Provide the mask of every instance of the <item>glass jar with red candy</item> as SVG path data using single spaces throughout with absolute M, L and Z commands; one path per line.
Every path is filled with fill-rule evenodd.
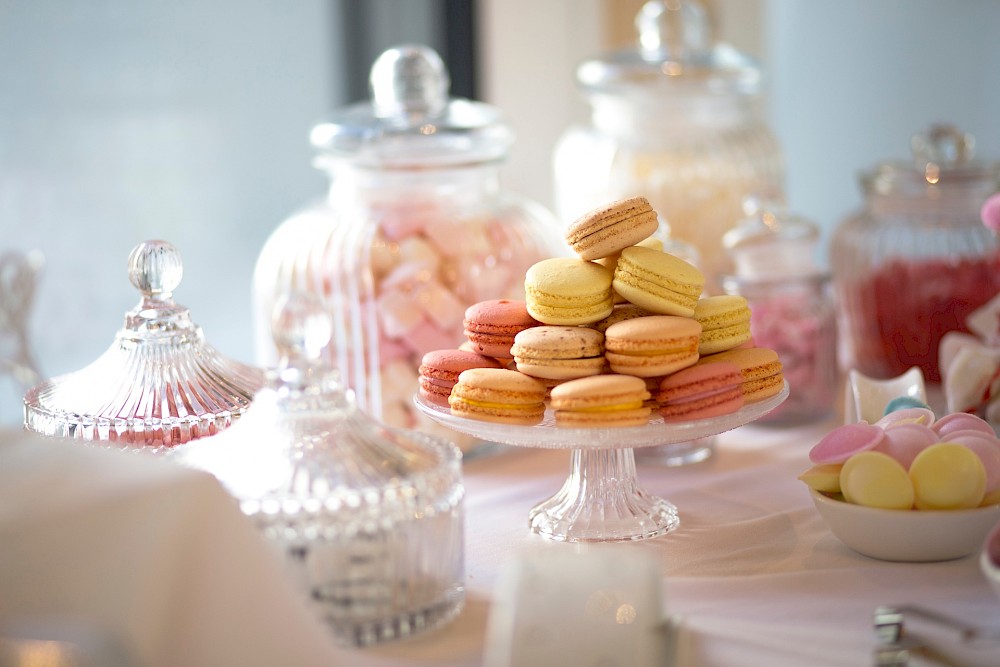
M 1000 164 L 980 162 L 973 158 L 974 138 L 949 125 L 932 125 L 927 131 L 912 138 L 913 162 L 886 162 L 861 175 L 861 183 L 866 199 L 863 209 L 845 219 L 831 239 L 831 259 L 837 304 L 841 362 L 844 366 L 881 379 L 896 376 L 915 366 L 921 368 L 927 381 L 940 382 L 938 351 L 941 336 L 950 331 L 967 331 L 966 317 L 1000 292 L 1000 240 L 981 223 L 980 210 L 985 200 L 1000 189 Z

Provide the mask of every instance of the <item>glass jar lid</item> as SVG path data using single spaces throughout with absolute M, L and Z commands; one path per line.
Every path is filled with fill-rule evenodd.
M 743 205 L 745 218 L 723 235 L 722 244 L 733 261 L 737 277 L 744 279 L 782 279 L 817 275 L 822 273 L 816 263 L 815 254 L 820 236 L 819 227 L 810 220 L 790 212 L 779 200 L 767 195 L 754 195 L 744 198 Z
M 431 48 L 420 45 L 402 45 L 387 50 L 376 59 L 370 71 L 370 100 L 341 108 L 313 127 L 310 136 L 311 143 L 318 153 L 315 163 L 321 167 L 329 166 L 331 161 L 348 160 L 356 166 L 385 169 L 456 166 L 499 160 L 505 156 L 513 140 L 513 132 L 503 121 L 498 108 L 481 102 L 449 97 L 450 78 L 439 55 Z
M 912 158 L 910 162 L 898 161 L 887 161 L 875 166 L 872 170 L 862 173 L 860 178 L 863 191 L 869 196 L 892 195 L 929 199 L 940 197 L 943 190 L 951 190 L 960 195 L 981 192 L 982 196 L 973 203 L 977 208 L 987 196 L 1000 188 L 1000 163 L 994 162 L 986 163 L 975 159 L 975 138 L 951 124 L 932 124 L 924 131 L 913 136 L 911 140 Z
M 273 322 L 273 336 L 281 358 L 277 367 L 267 372 L 265 383 L 240 421 L 220 436 L 178 449 L 174 455 L 182 464 L 212 472 L 237 499 L 248 516 L 340 511 L 345 515 L 364 512 L 375 503 L 387 503 L 394 508 L 412 502 L 424 489 L 431 488 L 440 477 L 451 479 L 460 473 L 461 454 L 456 445 L 413 431 L 390 428 L 376 421 L 357 407 L 353 393 L 341 384 L 339 373 L 323 361 L 323 351 L 331 339 L 332 320 L 317 296 L 298 293 L 279 302 Z
M 129 280 L 143 294 L 140 303 L 129 312 L 111 347 L 94 362 L 83 369 L 42 382 L 24 394 L 25 427 L 40 434 L 116 443 L 121 447 L 154 448 L 170 447 L 219 432 L 239 418 L 262 383 L 262 373 L 256 368 L 225 358 L 206 342 L 201 328 L 193 322 L 188 309 L 174 302 L 172 294 L 182 280 L 183 269 L 180 254 L 174 246 L 164 241 L 147 241 L 135 247 L 128 258 Z
M 761 70 L 752 59 L 729 45 L 718 41 L 707 8 L 698 0 L 651 0 L 643 5 L 635 20 L 638 36 L 637 48 L 618 51 L 582 63 L 577 71 L 578 82 L 589 92 L 615 94 L 641 92 L 676 94 L 757 94 L 761 85 Z

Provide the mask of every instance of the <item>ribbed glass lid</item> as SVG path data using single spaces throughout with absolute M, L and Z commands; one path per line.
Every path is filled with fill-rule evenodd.
M 943 123 L 936 123 L 911 138 L 912 157 L 910 161 L 892 160 L 878 164 L 872 169 L 861 174 L 861 184 L 865 193 L 872 195 L 898 195 L 930 199 L 940 197 L 942 191 L 953 190 L 959 196 L 975 194 L 978 198 L 973 203 L 977 208 L 987 196 L 1000 188 L 1000 163 L 978 161 L 975 156 L 975 138 L 954 125 Z
M 816 263 L 815 253 L 820 237 L 819 227 L 813 222 L 788 210 L 782 201 L 773 195 L 763 193 L 744 197 L 743 206 L 745 217 L 722 236 L 722 243 L 734 265 L 737 276 L 747 279 L 770 279 L 799 277 L 819 274 L 820 270 Z
M 315 295 L 297 294 L 278 303 L 273 324 L 274 341 L 281 357 L 278 367 L 267 372 L 267 381 L 239 422 L 220 436 L 185 446 L 173 454 L 180 463 L 213 473 L 241 503 L 243 510 L 249 514 L 356 508 L 367 503 L 404 502 L 403 495 L 421 493 L 422 485 L 436 475 L 455 476 L 462 456 L 456 446 L 417 432 L 389 428 L 358 409 L 351 391 L 342 386 L 338 372 L 323 361 L 323 351 L 330 340 L 333 322 Z
M 635 20 L 638 36 L 636 47 L 604 55 L 584 62 L 577 70 L 578 81 L 588 92 L 618 94 L 644 92 L 656 94 L 756 94 L 761 86 L 761 70 L 752 59 L 724 43 L 717 41 L 713 25 L 705 6 L 696 0 L 651 0 L 643 5 Z
M 505 156 L 513 140 L 512 131 L 502 120 L 499 110 L 491 105 L 466 99 L 449 97 L 450 78 L 439 55 L 431 48 L 420 45 L 401 45 L 385 51 L 373 64 L 370 74 L 370 100 L 341 108 L 313 127 L 309 139 L 317 152 L 316 165 L 323 167 L 346 159 L 356 166 L 386 169 L 402 169 L 449 166 L 498 160 Z
M 256 368 L 225 358 L 206 342 L 201 328 L 192 320 L 188 309 L 173 301 L 173 292 L 180 284 L 183 272 L 180 254 L 174 246 L 164 241 L 147 241 L 135 247 L 127 260 L 130 281 L 143 294 L 138 305 L 126 314 L 125 322 L 109 349 L 91 364 L 77 371 L 50 379 L 29 390 L 24 397 L 26 427 L 41 434 L 113 443 L 121 447 L 150 448 L 170 447 L 222 431 L 242 414 L 263 381 L 263 374 Z

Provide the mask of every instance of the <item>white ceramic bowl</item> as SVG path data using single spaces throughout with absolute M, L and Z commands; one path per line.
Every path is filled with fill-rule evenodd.
M 814 490 L 810 490 L 817 509 L 834 535 L 856 552 L 873 558 L 890 561 L 923 562 L 949 560 L 980 553 L 987 535 L 1000 521 L 1000 505 L 966 510 L 935 511 L 897 510 L 870 508 L 830 498 Z

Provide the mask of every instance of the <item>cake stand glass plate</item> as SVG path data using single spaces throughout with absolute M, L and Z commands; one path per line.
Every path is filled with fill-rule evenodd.
M 656 415 L 644 426 L 617 428 L 568 428 L 556 426 L 553 411 L 548 409 L 542 422 L 531 427 L 480 421 L 454 416 L 448 408 L 427 402 L 418 395 L 413 398 L 417 408 L 434 420 L 455 430 L 493 442 L 514 446 L 571 450 L 570 472 L 561 489 L 551 498 L 535 506 L 529 513 L 529 528 L 546 538 L 561 541 L 631 541 L 661 536 L 673 530 L 680 524 L 677 508 L 666 500 L 650 494 L 639 486 L 635 466 L 634 448 L 688 441 L 725 432 L 755 421 L 780 405 L 788 397 L 789 389 L 787 382 L 778 394 L 765 400 L 749 404 L 729 415 L 685 422 L 666 423 Z

